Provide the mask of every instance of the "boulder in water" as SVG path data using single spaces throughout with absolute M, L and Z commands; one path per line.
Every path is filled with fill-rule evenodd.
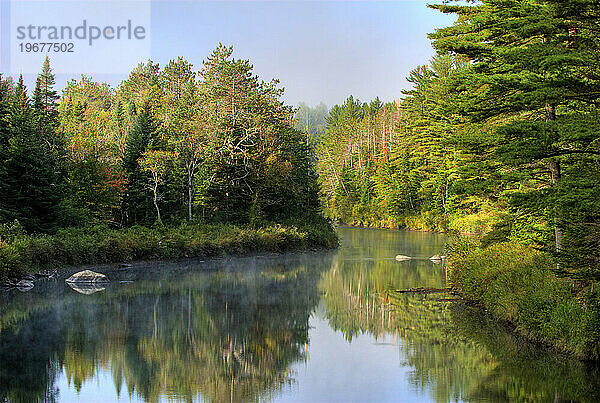
M 440 255 L 436 254 L 437 255 L 433 255 L 430 259 L 430 260 L 435 261 L 441 261 L 442 259 L 442 257 Z
M 74 274 L 65 281 L 68 283 L 104 283 L 109 282 L 108 278 L 103 274 L 94 272 L 90 270 L 85 270 Z
M 402 255 L 398 255 L 394 258 L 398 261 L 402 261 L 409 260 L 412 258 L 410 256 Z

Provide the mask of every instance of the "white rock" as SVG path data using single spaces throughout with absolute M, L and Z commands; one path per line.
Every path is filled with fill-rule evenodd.
M 109 282 L 108 278 L 103 274 L 94 272 L 90 270 L 86 270 L 74 274 L 65 281 L 68 283 L 100 283 Z
M 32 281 L 25 279 L 21 279 L 16 285 L 17 289 L 21 291 L 28 291 L 34 287 L 34 285 Z
M 402 255 L 398 255 L 394 258 L 398 261 L 402 261 L 409 260 L 412 258 L 409 256 Z

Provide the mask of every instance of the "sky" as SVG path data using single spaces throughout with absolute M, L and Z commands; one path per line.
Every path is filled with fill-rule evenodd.
M 411 69 L 428 61 L 435 53 L 426 34 L 438 28 L 452 24 L 454 18 L 425 7 L 428 2 L 420 0 L 394 1 L 151 1 L 149 5 L 149 57 L 163 66 L 171 59 L 183 56 L 199 69 L 206 58 L 219 42 L 234 46 L 234 57 L 250 60 L 259 76 L 266 81 L 277 77 L 285 89 L 284 100 L 293 105 L 303 102 L 313 105 L 323 102 L 330 106 L 342 102 L 349 94 L 366 102 L 378 96 L 383 100 L 400 99 L 402 90 L 409 87 L 405 79 Z M 116 85 L 128 75 L 124 73 L 109 74 L 81 71 L 97 80 Z M 111 57 L 133 68 L 132 49 L 124 46 L 111 53 Z M 3 49 L 6 45 L 8 35 L 13 34 L 15 26 L 3 15 L 1 28 Z M 26 9 L 26 15 L 43 21 L 48 12 L 38 5 Z M 75 74 L 57 74 L 57 87 L 62 90 L 67 80 L 79 76 Z M 26 83 L 33 86 L 35 74 L 25 74 Z M 3 61 L 1 69 L 6 73 L 17 73 L 7 69 Z M 110 10 L 110 0 L 106 9 Z

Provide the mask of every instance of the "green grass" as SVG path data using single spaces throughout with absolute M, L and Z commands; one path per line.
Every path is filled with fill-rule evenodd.
M 279 252 L 317 248 L 332 248 L 338 245 L 337 236 L 331 226 L 323 220 L 323 222 L 300 227 L 274 225 L 257 228 L 253 228 L 224 224 L 186 223 L 173 227 L 160 227 L 150 228 L 139 226 L 121 229 L 110 229 L 105 226 L 63 229 L 53 235 L 43 235 L 31 236 L 25 234 L 17 226 L 4 224 L 0 230 L 0 279 L 6 279 L 41 270 L 92 264 L 127 262 L 139 260 L 170 259 L 193 257 L 207 257 L 256 252 Z
M 573 285 L 568 279 L 555 277 L 552 270 L 555 264 L 549 255 L 520 244 L 510 243 L 498 243 L 485 248 L 480 247 L 475 239 L 467 240 L 463 239 L 450 247 L 449 269 L 451 285 L 466 298 L 479 302 L 494 315 L 503 320 L 513 323 L 519 331 L 531 338 L 551 345 L 563 351 L 571 353 L 581 358 L 599 360 L 600 356 L 600 296 L 596 287 L 595 292 L 590 286 L 584 287 L 580 284 Z

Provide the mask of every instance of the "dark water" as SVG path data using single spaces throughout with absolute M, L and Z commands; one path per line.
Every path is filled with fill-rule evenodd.
M 461 303 L 444 301 L 445 295 L 402 295 L 393 291 L 411 287 L 445 287 L 445 269 L 426 259 L 443 251 L 444 236 L 423 233 L 341 228 L 342 246 L 338 251 L 193 262 L 145 265 L 123 270 L 104 270 L 112 281 L 106 289 L 87 295 L 71 289 L 62 278 L 41 283 L 27 293 L 16 291 L 0 293 L 0 401 L 18 402 L 201 401 L 219 402 L 238 401 L 315 402 L 365 401 L 372 402 L 449 401 L 600 401 L 600 378 L 598 369 L 527 344 L 475 308 Z M 398 263 L 393 257 L 398 254 L 414 256 L 413 260 Z

